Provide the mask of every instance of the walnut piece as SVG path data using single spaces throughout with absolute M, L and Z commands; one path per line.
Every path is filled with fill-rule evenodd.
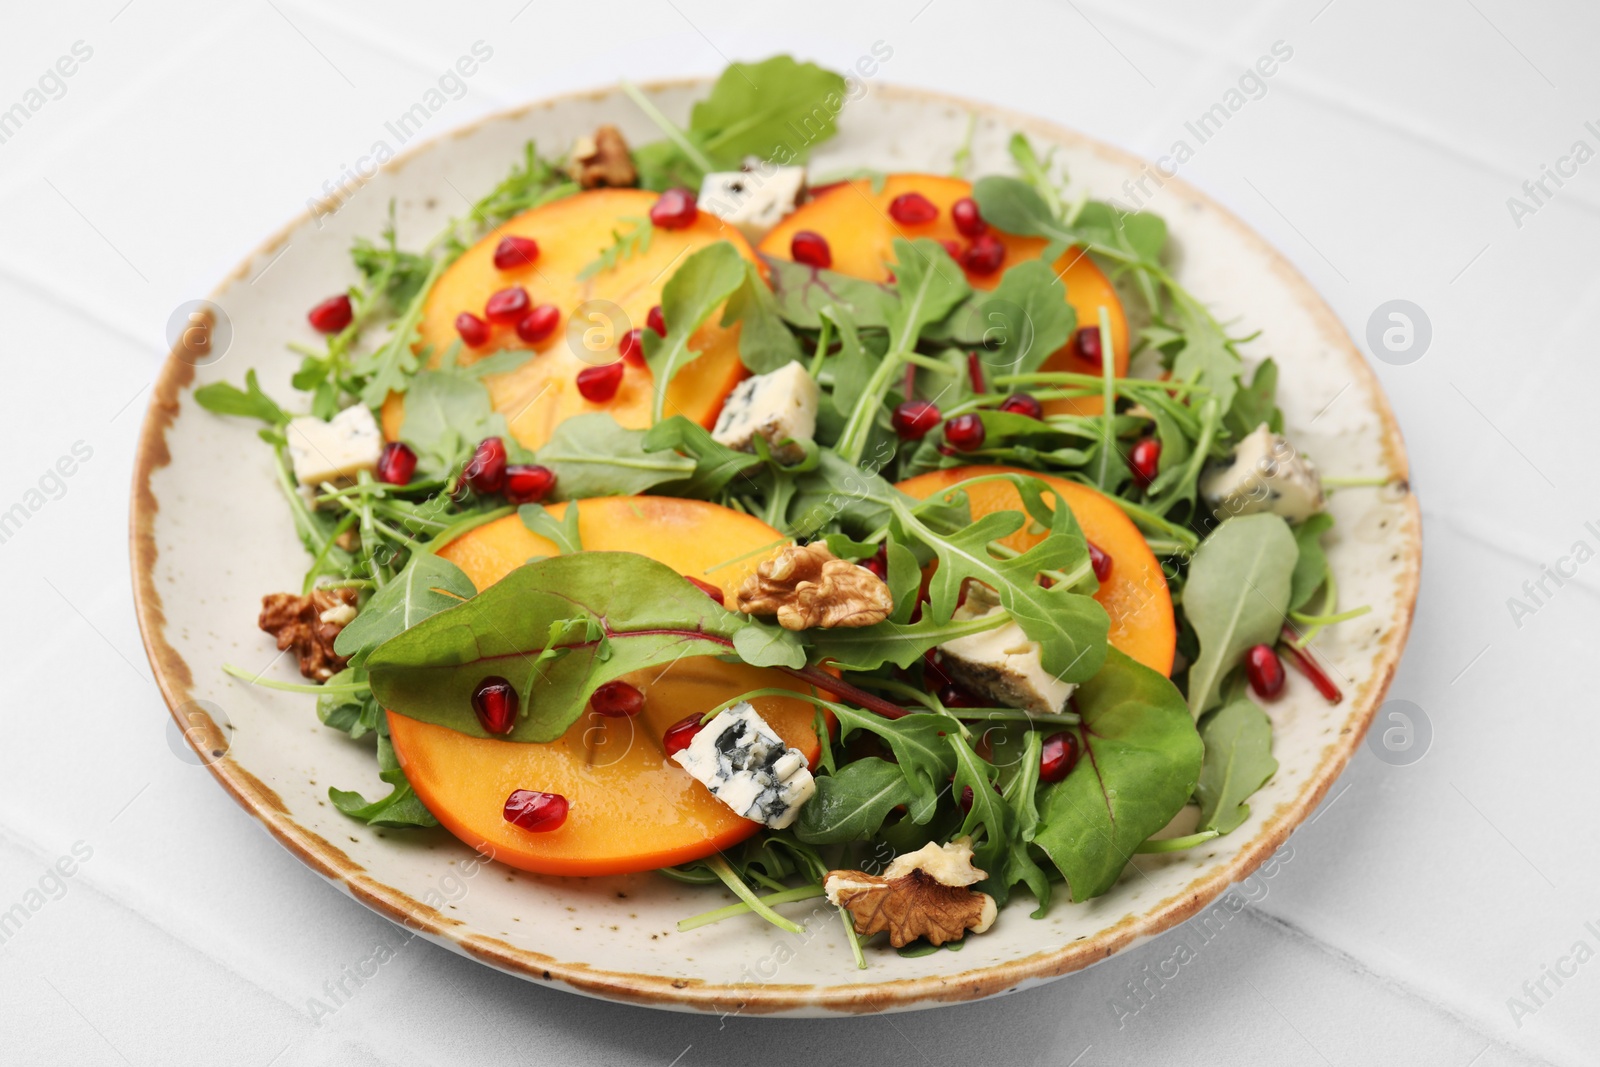
M 761 563 L 756 573 L 747 577 L 736 595 L 736 608 L 750 615 L 775 616 L 784 629 L 799 630 L 815 627 L 865 627 L 885 620 L 893 609 L 892 595 L 884 581 L 862 566 L 836 557 L 820 540 L 804 546 L 788 546 L 776 556 Z
M 340 632 L 356 615 L 354 589 L 315 589 L 305 597 L 288 592 L 264 595 L 258 622 L 260 629 L 276 636 L 279 650 L 294 649 L 303 676 L 318 681 L 324 681 L 345 667 L 347 660 L 334 652 L 334 641 Z
M 831 870 L 823 881 L 828 901 L 849 911 L 857 934 L 867 936 L 886 931 L 892 946 L 899 948 L 922 936 L 935 946 L 963 938 L 967 930 L 983 934 L 992 924 L 998 911 L 993 897 L 969 888 L 988 874 L 973 867 L 971 841 L 964 837 L 942 846 L 932 843 L 917 851 L 897 857 L 880 877 L 859 871 Z
M 585 190 L 600 187 L 631 187 L 637 183 L 637 175 L 628 146 L 619 129 L 612 125 L 601 125 L 592 136 L 578 138 L 572 148 L 567 168 L 570 177 Z

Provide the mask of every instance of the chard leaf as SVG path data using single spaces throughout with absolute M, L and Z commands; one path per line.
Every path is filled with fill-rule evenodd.
M 1077 903 L 1106 892 L 1116 881 L 1138 845 L 1165 826 L 1183 808 L 1194 791 L 1201 768 L 1204 747 L 1178 690 L 1163 676 L 1112 648 L 1100 673 L 1080 687 L 1074 697 L 1083 722 L 1076 729 L 1082 754 L 1067 778 L 1040 791 L 1040 824 L 1034 840 L 1066 878 L 1071 900 Z
M 806 652 L 797 633 L 778 626 L 751 620 L 734 634 L 734 647 L 743 661 L 751 665 L 761 667 L 784 666 L 796 668 L 803 667 L 807 661 Z
M 1195 718 L 1219 702 L 1223 678 L 1237 666 L 1244 651 L 1258 643 L 1274 644 L 1285 621 L 1299 549 L 1285 521 L 1276 515 L 1264 513 L 1233 517 L 1222 523 L 1197 549 L 1183 593 L 1183 610 L 1199 640 L 1199 654 L 1188 674 L 1188 705 Z
M 1327 580 L 1329 567 L 1320 539 L 1334 524 L 1333 516 L 1325 511 L 1311 516 L 1294 529 L 1294 535 L 1298 553 L 1292 576 L 1288 610 L 1297 611 L 1304 607 Z
M 730 242 L 719 241 L 698 250 L 685 259 L 663 288 L 661 305 L 668 333 L 662 337 L 647 329 L 643 334 L 644 354 L 654 380 L 652 422 L 658 422 L 663 418 L 668 386 L 679 370 L 701 354 L 688 347 L 692 336 L 741 285 L 746 277 L 746 262 Z
M 768 266 L 773 295 L 778 313 L 793 326 L 806 329 L 821 329 L 823 310 L 832 307 L 844 309 L 856 326 L 863 329 L 887 329 L 890 310 L 897 301 L 892 288 L 843 274 L 773 257 L 763 257 Z
M 555 493 L 561 499 L 571 500 L 589 497 L 635 495 L 662 484 L 687 478 L 697 469 L 695 460 L 668 450 L 648 451 L 643 447 L 646 431 L 622 428 L 611 415 L 600 411 L 575 416 L 560 423 L 547 443 L 537 451 L 538 461 L 557 474 Z
M 869 840 L 876 836 L 889 813 L 897 807 L 911 804 L 916 798 L 916 790 L 897 765 L 877 757 L 864 757 L 839 767 L 835 773 L 817 776 L 816 793 L 801 809 L 794 827 L 795 837 L 810 844 L 830 844 Z
M 734 635 L 748 623 L 745 617 L 727 611 L 671 568 L 633 553 L 590 551 L 527 563 L 471 599 L 422 622 L 379 647 L 366 661 L 374 696 L 385 707 L 401 715 L 445 726 L 474 737 L 488 737 L 470 706 L 473 691 L 486 676 L 506 678 L 519 692 L 521 712 L 516 726 L 502 739 L 520 742 L 554 741 L 577 719 L 595 688 L 624 674 L 692 655 L 726 655 L 735 650 Z
M 256 370 L 246 370 L 244 390 L 225 382 L 216 382 L 194 390 L 194 399 L 203 408 L 216 414 L 254 417 L 273 427 L 281 427 L 289 422 L 289 416 L 259 388 Z
M 1215 830 L 1224 834 L 1232 832 L 1248 818 L 1251 809 L 1245 801 L 1267 782 L 1277 770 L 1279 764 L 1271 754 L 1271 723 L 1264 711 L 1247 698 L 1237 698 L 1207 715 L 1200 724 L 1199 733 L 1204 746 L 1204 759 L 1195 792 L 1201 810 L 1197 831 Z
M 476 590 L 471 581 L 455 564 L 432 553 L 416 552 L 401 573 L 374 593 L 355 618 L 339 632 L 334 643 L 335 653 L 349 658 L 359 667 L 376 647 L 418 623 L 475 595 Z
M 799 344 L 781 317 L 776 299 L 754 265 L 746 263 L 746 279 L 728 300 L 722 321 L 723 326 L 739 323 L 739 351 L 742 364 L 754 374 L 768 373 L 803 358 Z

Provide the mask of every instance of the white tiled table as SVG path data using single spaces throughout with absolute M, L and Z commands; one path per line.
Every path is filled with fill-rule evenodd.
M 1600 723 L 1593 691 L 1600 563 L 1588 563 L 1518 624 L 1506 602 L 1580 540 L 1600 548 L 1594 437 L 1600 297 L 1592 264 L 1600 233 L 1600 162 L 1590 162 L 1518 225 L 1506 201 L 1600 124 L 1600 10 L 1582 0 L 1312 0 L 1013 3 L 901 0 L 776 8 L 699 0 L 314 4 L 304 1 L 99 0 L 8 9 L 0 42 L 0 109 L 81 40 L 93 54 L 0 150 L 0 304 L 6 319 L 0 511 L 18 501 L 78 441 L 93 454 L 0 550 L 6 684 L 0 714 L 0 911 L 44 885 L 46 900 L 0 947 L 0 1062 L 26 1064 L 809 1063 L 1583 1064 L 1600 1057 L 1600 962 L 1588 961 L 1535 1002 L 1523 991 L 1581 941 L 1600 951 L 1600 849 L 1594 830 Z M 986 98 L 1057 119 L 1152 158 L 1163 154 L 1277 40 L 1294 54 L 1182 170 L 1249 220 L 1304 269 L 1359 338 L 1377 305 L 1401 297 L 1423 306 L 1434 327 L 1429 353 L 1411 366 L 1377 366 L 1406 432 L 1427 522 L 1427 569 L 1411 647 L 1391 694 L 1422 706 L 1434 730 L 1425 758 L 1402 767 L 1361 752 L 1260 899 L 1144 1003 L 1125 991 L 1173 949 L 1163 939 L 1043 989 L 986 1004 L 895 1017 L 789 1022 L 662 1015 L 538 989 L 415 941 L 331 1016 L 313 1021 L 307 1001 L 400 930 L 331 890 L 270 840 L 201 769 L 176 757 L 131 615 L 125 528 L 132 449 L 170 310 L 200 294 L 343 167 L 475 39 L 496 50 L 464 95 L 435 117 L 429 136 L 499 107 L 574 87 L 719 69 L 725 59 L 789 50 L 843 66 L 880 38 L 895 49 L 881 77 Z

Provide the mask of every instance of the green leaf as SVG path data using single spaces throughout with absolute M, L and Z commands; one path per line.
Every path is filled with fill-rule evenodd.
M 668 450 L 648 451 L 644 448 L 646 431 L 622 428 L 611 415 L 600 411 L 575 416 L 560 423 L 547 443 L 537 451 L 537 460 L 557 474 L 555 492 L 560 499 L 572 500 L 590 497 L 635 495 L 662 484 L 689 478 L 698 467 L 695 460 Z
M 644 354 L 654 379 L 653 422 L 660 422 L 664 415 L 667 388 L 679 370 L 700 355 L 688 347 L 692 336 L 746 279 L 746 263 L 730 242 L 719 241 L 702 248 L 687 257 L 663 288 L 661 304 L 667 332 L 664 337 L 648 330 L 644 332 Z
M 289 416 L 260 389 L 255 369 L 246 371 L 244 391 L 226 382 L 216 382 L 194 390 L 194 399 L 203 408 L 216 414 L 241 416 L 257 418 L 273 427 L 281 427 L 289 421 Z
M 361 793 L 330 788 L 328 794 L 334 806 L 344 814 L 363 821 L 372 826 L 400 828 L 418 828 L 439 826 L 438 822 L 417 797 L 402 770 L 397 768 L 380 772 L 380 779 L 394 787 L 389 794 L 371 803 Z
M 884 352 L 868 348 L 862 341 L 851 313 L 847 308 L 835 305 L 824 308 L 824 313 L 837 332 L 841 350 L 827 361 L 833 373 L 831 400 L 835 409 L 841 416 L 848 417 L 871 382 L 874 371 L 883 357 Z
M 1072 901 L 1079 902 L 1104 893 L 1115 883 L 1131 855 L 1142 842 L 1167 825 L 1193 794 L 1201 768 L 1204 748 L 1179 691 L 1166 678 L 1112 648 L 1100 673 L 1079 688 L 1074 697 L 1083 722 L 1077 729 L 1081 755 L 1066 779 L 1041 790 L 1040 825 L 1034 840 L 1066 878 Z
M 924 338 L 939 338 L 942 333 L 958 343 L 983 346 L 980 357 L 989 374 L 995 376 L 1034 372 L 1052 354 L 1068 343 L 1077 325 L 1076 311 L 1065 301 L 1065 286 L 1051 267 L 1039 259 L 1023 260 L 1007 270 L 994 291 L 974 293 L 943 323 L 925 333 Z
M 752 620 L 733 635 L 734 647 L 742 660 L 750 665 L 763 667 L 782 666 L 797 668 L 805 666 L 808 659 L 799 634 L 780 627 Z
M 721 325 L 740 324 L 739 351 L 742 364 L 754 374 L 770 373 L 788 364 L 802 359 L 801 347 L 781 316 L 776 299 L 754 265 L 746 263 L 746 279 L 728 300 Z
M 597 257 L 579 270 L 576 277 L 580 281 L 586 281 L 603 271 L 613 270 L 626 259 L 648 252 L 654 236 L 654 225 L 648 217 L 622 216 L 622 220 L 629 224 L 628 230 L 612 230 L 612 243 L 604 248 Z
M 381 644 L 426 619 L 475 595 L 476 590 L 470 579 L 454 563 L 430 553 L 415 553 L 401 574 L 374 593 L 354 619 L 340 631 L 334 642 L 334 651 L 359 666 Z
M 400 437 L 417 452 L 420 470 L 434 477 L 446 477 L 483 438 L 491 436 L 509 437 L 504 417 L 494 410 L 487 387 L 473 377 L 448 370 L 419 371 L 412 380 L 406 399 Z
M 777 312 L 792 326 L 810 330 L 821 329 L 823 310 L 832 307 L 844 308 L 857 328 L 887 329 L 889 312 L 896 302 L 894 290 L 886 286 L 788 260 L 764 256 Z
M 518 514 L 525 527 L 534 533 L 553 542 L 561 555 L 582 551 L 579 521 L 579 503 L 572 500 L 565 509 L 562 521 L 558 521 L 546 508 L 539 504 L 525 504 L 518 507 Z
M 1025 883 L 1037 899 L 1039 906 L 1032 916 L 1041 919 L 1048 909 L 1051 896 L 1050 878 L 1034 859 L 1032 848 L 1040 821 L 1037 800 L 1043 736 L 1038 730 L 1028 730 L 1016 769 L 1002 789 L 1002 797 L 1009 810 L 1008 825 L 1012 828 L 997 871 L 991 871 L 986 888 L 1002 906 L 1010 894 L 1010 888 L 1020 882 Z
M 1188 674 L 1188 704 L 1195 718 L 1218 702 L 1223 678 L 1238 665 L 1241 655 L 1254 644 L 1274 644 L 1285 621 L 1298 554 L 1297 542 L 1282 518 L 1266 513 L 1234 517 L 1222 523 L 1199 547 L 1194 557 L 1183 593 L 1183 610 L 1199 640 L 1199 655 Z
M 944 535 L 933 530 L 897 500 L 891 506 L 906 539 L 919 542 L 935 552 L 940 562 L 929 585 L 930 600 L 926 615 L 944 622 L 951 619 L 966 579 L 978 580 L 996 591 L 1001 603 L 1030 639 L 1040 643 L 1043 669 L 1068 682 L 1084 682 L 1098 671 L 1106 651 L 1109 619 L 1103 607 L 1091 597 L 1072 590 L 1091 573 L 1086 543 L 1067 503 L 1036 478 L 1011 476 L 1029 512 L 996 511 L 955 532 Z M 996 558 L 989 546 L 1020 530 L 1029 520 L 1049 523 L 1046 538 L 1023 554 L 1010 558 Z M 1043 571 L 1064 571 L 1070 580 L 1045 588 L 1036 579 Z M 1045 491 L 1057 498 L 1053 509 L 1043 503 Z M 961 490 L 958 482 L 945 495 Z
M 391 392 L 405 392 L 412 383 L 412 376 L 418 368 L 418 358 L 413 349 L 420 340 L 419 325 L 428 293 L 449 262 L 448 257 L 442 256 L 433 262 L 428 273 L 419 284 L 404 312 L 390 326 L 390 336 L 379 348 L 352 367 L 353 373 L 368 378 L 361 391 L 362 402 L 375 409 L 381 406 Z
M 1224 424 L 1233 438 L 1239 439 L 1252 432 L 1264 422 L 1275 432 L 1282 432 L 1282 415 L 1275 402 L 1278 368 L 1273 360 L 1267 359 L 1257 366 L 1249 386 L 1238 390 L 1224 417 Z
M 743 474 L 760 464 L 759 458 L 749 453 L 730 448 L 714 440 L 705 428 L 681 415 L 674 415 L 655 424 L 643 435 L 642 446 L 648 454 L 670 450 L 690 459 L 693 464 L 689 478 L 665 485 L 659 491 L 664 495 L 712 499 Z
M 1057 216 L 1038 189 L 1020 179 L 1004 176 L 987 176 L 974 183 L 972 196 L 979 206 L 981 217 L 991 225 L 1005 232 L 1022 236 L 1034 236 L 1071 243 L 1073 236 L 1059 221 Z
M 1201 809 L 1197 831 L 1215 830 L 1224 834 L 1232 832 L 1248 818 L 1251 808 L 1244 802 L 1272 777 L 1279 765 L 1271 753 L 1272 734 L 1270 721 L 1265 712 L 1246 697 L 1225 704 L 1205 717 L 1200 724 L 1199 733 L 1204 746 L 1204 759 L 1195 793 Z
M 971 789 L 972 802 L 961 828 L 961 834 L 975 838 L 974 864 L 992 876 L 1001 871 L 1011 835 L 1010 831 L 1009 810 L 1002 796 L 995 791 L 996 768 L 977 756 L 965 739 L 957 732 L 948 732 L 945 738 L 955 753 L 956 763 L 951 795 L 965 798 L 966 790 Z
M 864 757 L 840 767 L 836 773 L 817 776 L 816 793 L 801 809 L 794 827 L 795 836 L 810 844 L 828 844 L 870 840 L 878 834 L 886 817 L 895 808 L 913 803 L 916 791 L 897 765 L 876 757 Z
M 1329 567 L 1321 542 L 1321 536 L 1334 526 L 1333 516 L 1325 511 L 1311 516 L 1293 530 L 1298 553 L 1292 576 L 1288 610 L 1297 611 L 1304 607 L 1327 580 Z
M 908 816 L 918 824 L 926 823 L 931 817 L 955 770 L 956 758 L 946 737 L 951 731 L 959 732 L 947 717 L 930 713 L 913 713 L 894 721 L 841 704 L 829 704 L 839 724 L 839 741 L 844 742 L 854 731 L 863 730 L 872 733 L 888 744 L 895 757 L 895 765 L 911 786 L 914 799 L 908 806 Z
M 470 600 L 431 617 L 379 647 L 366 662 L 373 693 L 383 706 L 403 715 L 479 737 L 487 737 L 471 707 L 472 693 L 486 676 L 506 677 L 520 694 L 520 718 L 506 740 L 526 742 L 554 741 L 578 718 L 595 687 L 626 673 L 693 655 L 725 655 L 734 651 L 734 635 L 748 620 L 726 610 L 669 567 L 632 553 L 590 551 L 527 563 Z
M 996 628 L 1009 620 L 1002 614 L 983 619 L 937 621 L 930 612 L 913 624 L 889 620 L 865 627 L 821 629 L 808 634 L 816 662 L 830 664 L 849 671 L 872 671 L 889 663 L 904 669 L 921 659 L 927 651 L 947 641 Z
M 830 449 L 822 450 L 817 468 L 795 479 L 797 490 L 789 509 L 789 531 L 798 536 L 810 536 L 837 522 L 847 531 L 868 534 L 882 528 L 888 521 L 892 504 L 899 501 L 912 506 L 918 503 L 875 472 L 894 455 L 891 448 L 885 457 L 871 457 L 860 467 L 846 462 Z
M 732 63 L 719 77 L 708 96 L 693 106 L 688 131 L 713 161 L 735 170 L 746 155 L 782 162 L 805 159 L 811 148 L 831 138 L 836 132 L 836 118 L 845 105 L 845 80 L 841 75 L 807 62 L 799 62 L 787 55 L 777 55 L 758 63 Z
M 383 713 L 371 695 L 370 690 L 355 692 L 331 692 L 319 694 L 316 702 L 317 716 L 323 724 L 346 733 L 354 740 L 378 729 L 378 719 Z M 365 671 L 355 667 L 347 667 L 328 678 L 326 685 L 330 688 L 365 682 Z
M 889 308 L 887 316 L 891 352 L 909 352 L 925 328 L 947 316 L 971 291 L 964 273 L 941 244 L 930 238 L 919 238 L 913 241 L 897 238 L 893 242 L 898 302 Z

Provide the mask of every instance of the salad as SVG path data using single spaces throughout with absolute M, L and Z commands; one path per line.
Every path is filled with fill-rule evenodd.
M 644 871 L 729 890 L 737 900 L 679 925 L 762 920 L 798 932 L 781 905 L 824 896 L 837 909 L 858 966 L 875 936 L 910 955 L 985 932 L 1012 896 L 1031 896 L 1034 915 L 1107 892 L 1135 854 L 1188 849 L 1238 829 L 1276 767 L 1267 712 L 1294 666 L 1331 702 L 1342 698 L 1306 647 L 1322 628 L 1348 619 L 1320 541 L 1332 526 L 1318 469 L 1283 436 L 1273 360 L 1242 358 L 1246 343 L 1172 276 L 1163 220 L 1090 198 L 1020 134 L 1010 141 L 1016 174 L 969 177 L 964 148 L 946 173 L 811 174 L 790 135 L 803 127 L 807 149 L 833 136 L 844 77 L 780 55 L 728 68 L 681 128 L 627 86 L 662 138 L 632 147 L 609 125 L 547 157 L 531 142 L 506 179 L 425 244 L 389 228 L 351 248 L 352 284 L 315 307 L 288 347 L 299 359 L 293 399 L 267 397 L 254 375 L 195 391 L 206 410 L 261 420 L 291 521 L 311 560 L 297 590 L 265 595 L 258 624 L 298 661 L 304 684 L 226 668 L 248 682 L 313 694 L 322 724 L 374 748 L 385 795 L 329 789 L 338 810 L 371 826 L 447 831 L 495 860 L 536 873 L 588 876 Z

